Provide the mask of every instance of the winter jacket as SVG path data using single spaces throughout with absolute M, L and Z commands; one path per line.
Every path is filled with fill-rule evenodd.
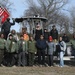
M 58 31 L 55 29 L 54 31 L 53 28 L 50 32 L 50 37 L 51 35 L 53 39 L 57 39 L 58 41 Z
M 72 49 L 75 49 L 75 39 L 71 40 L 70 39 L 70 43 L 72 47 Z
M 15 21 L 12 22 L 14 23 L 11 23 L 7 21 L 3 23 L 5 24 L 2 25 L 2 30 L 0 31 L 5 32 L 10 32 L 10 30 L 11 26 L 15 24 Z
M 64 51 L 65 53 L 66 47 L 66 43 L 63 41 L 61 41 L 60 43 L 59 41 L 59 45 L 61 50 L 59 51 Z
M 34 53 L 37 52 L 36 46 L 36 42 L 34 40 L 32 41 L 28 41 L 28 52 Z
M 19 39 L 17 34 L 15 34 L 9 33 L 7 39 L 8 41 L 9 37 L 10 34 L 12 35 L 14 40 L 16 41 L 20 40 Z
M 23 51 L 27 52 L 28 48 L 27 41 L 23 40 L 19 40 L 17 43 L 18 47 L 18 52 L 22 52 Z
M 56 50 L 56 46 L 54 42 L 48 42 L 48 55 L 53 55 Z
M 6 43 L 6 51 L 10 53 L 17 52 L 17 42 L 16 41 L 12 39 L 13 40 L 7 40 Z
M 44 32 L 44 38 L 47 42 L 49 37 L 49 32 Z
M 5 49 L 6 41 L 5 39 L 1 38 L 0 39 L 0 49 L 3 49 L 1 50 Z
M 40 37 L 42 34 L 42 29 L 38 30 L 36 28 L 35 35 L 35 40 L 41 39 L 40 38 Z
M 37 48 L 41 50 L 45 50 L 47 48 L 47 44 L 45 40 L 43 39 L 44 40 L 38 39 L 40 40 L 37 40 L 36 44 Z
M 66 43 L 70 41 L 69 40 L 68 36 L 64 36 L 62 37 L 64 42 Z
M 29 35 L 28 34 L 24 34 L 24 40 L 27 41 L 29 40 Z

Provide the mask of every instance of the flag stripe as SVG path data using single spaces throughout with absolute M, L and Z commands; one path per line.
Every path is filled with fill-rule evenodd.
M 0 7 L 0 16 L 3 14 L 4 10 Z

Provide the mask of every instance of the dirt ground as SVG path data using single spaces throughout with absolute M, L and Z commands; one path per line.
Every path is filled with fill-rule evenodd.
M 68 67 L 70 66 L 66 67 L 62 67 L 64 68 L 58 67 L 42 67 L 36 66 L 38 67 L 34 66 L 36 67 L 0 67 L 0 75 L 75 75 L 75 67 Z

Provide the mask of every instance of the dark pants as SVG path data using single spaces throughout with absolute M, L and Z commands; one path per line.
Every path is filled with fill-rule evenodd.
M 11 67 L 11 66 L 15 65 L 15 53 L 14 52 L 12 53 L 7 53 L 5 61 L 7 66 Z
M 4 39 L 8 40 L 7 39 L 8 35 L 10 31 L 4 31 Z
M 0 48 L 0 65 L 1 65 L 3 58 L 4 54 L 4 50 L 1 50 Z
M 45 64 L 45 50 L 40 50 L 36 51 L 38 52 L 38 63 L 41 64 Z M 41 56 L 42 56 L 42 57 L 41 58 Z
M 24 52 L 20 52 L 18 55 L 18 66 L 25 66 L 26 65 L 26 61 L 25 52 L 23 51 Z
M 35 54 L 30 52 L 29 53 L 29 66 L 33 66 L 34 64 L 34 60 Z
M 49 66 L 53 66 L 53 55 L 48 55 L 49 57 Z

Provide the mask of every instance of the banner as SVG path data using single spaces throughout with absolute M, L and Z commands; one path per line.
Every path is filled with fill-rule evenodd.
M 0 6 L 0 13 L 1 23 L 3 24 L 7 19 L 9 16 L 9 12 L 6 10 L 7 9 Z

